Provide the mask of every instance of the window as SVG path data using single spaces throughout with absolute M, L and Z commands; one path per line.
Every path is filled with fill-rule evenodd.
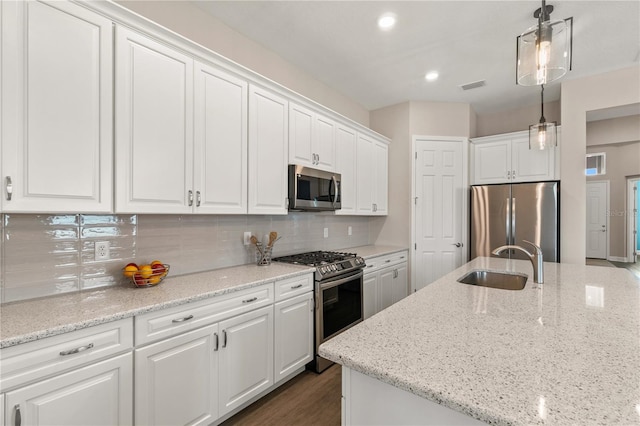
M 592 153 L 586 155 L 586 163 L 585 174 L 588 176 L 602 175 L 606 174 L 606 153 Z

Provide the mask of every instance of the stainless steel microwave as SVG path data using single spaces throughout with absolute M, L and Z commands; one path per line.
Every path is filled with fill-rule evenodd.
M 289 210 L 300 211 L 328 211 L 337 210 L 341 208 L 341 181 L 341 175 L 337 173 L 328 172 L 298 165 L 289 165 L 288 175 L 289 179 L 288 187 L 289 197 Z

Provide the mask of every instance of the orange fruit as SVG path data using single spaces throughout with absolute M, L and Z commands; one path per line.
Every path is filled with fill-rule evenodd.
M 139 270 L 140 272 L 141 277 L 146 278 L 148 278 L 152 276 L 153 275 L 153 271 L 151 265 L 142 265 Z
M 161 264 L 161 265 L 164 263 L 158 260 L 154 260 L 150 263 L 150 265 Z
M 123 273 L 125 277 L 132 277 L 135 272 L 138 272 L 138 267 L 130 264 L 130 265 L 125 266 Z
M 159 283 L 161 279 L 161 276 L 156 275 L 148 278 L 147 283 L 150 284 L 155 285 Z

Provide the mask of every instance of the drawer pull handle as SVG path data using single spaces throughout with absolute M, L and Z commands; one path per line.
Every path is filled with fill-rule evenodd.
M 255 301 L 259 298 L 256 297 L 252 297 L 254 298 L 247 299 L 242 301 L 242 303 L 250 303 Z
M 370 264 L 365 267 L 370 268 L 374 267 L 374 265 L 372 264 Z
M 14 410 L 15 408 L 15 426 L 21 426 L 21 416 L 20 405 L 18 404 L 19 405 L 15 405 Z
M 384 262 L 386 263 L 390 263 L 391 261 L 392 260 L 388 259 Z
M 299 285 L 291 286 L 291 289 L 295 289 L 300 288 L 304 285 L 302 284 L 297 284 Z
M 405 256 L 401 256 L 400 259 L 405 259 Z
M 218 333 L 214 333 L 215 339 L 215 344 L 214 351 L 218 351 L 219 349 L 219 338 Z
M 227 334 L 226 330 L 224 330 L 222 331 L 223 335 L 223 342 L 222 347 L 225 348 L 226 348 L 227 344 Z
M 5 180 L 6 192 L 6 200 L 11 202 L 13 189 L 12 180 L 10 176 L 6 176 Z
M 188 321 L 194 318 L 193 315 L 189 315 L 189 316 L 183 318 L 175 319 L 172 320 L 172 323 L 179 323 L 183 322 Z
M 94 347 L 93 343 L 88 344 L 88 345 L 76 348 L 70 350 L 62 351 L 59 353 L 61 356 L 65 356 L 74 354 L 88 350 Z

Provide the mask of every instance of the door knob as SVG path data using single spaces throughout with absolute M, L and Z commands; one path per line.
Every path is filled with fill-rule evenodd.
M 463 246 L 463 244 L 458 242 L 459 243 L 451 244 L 459 248 Z

